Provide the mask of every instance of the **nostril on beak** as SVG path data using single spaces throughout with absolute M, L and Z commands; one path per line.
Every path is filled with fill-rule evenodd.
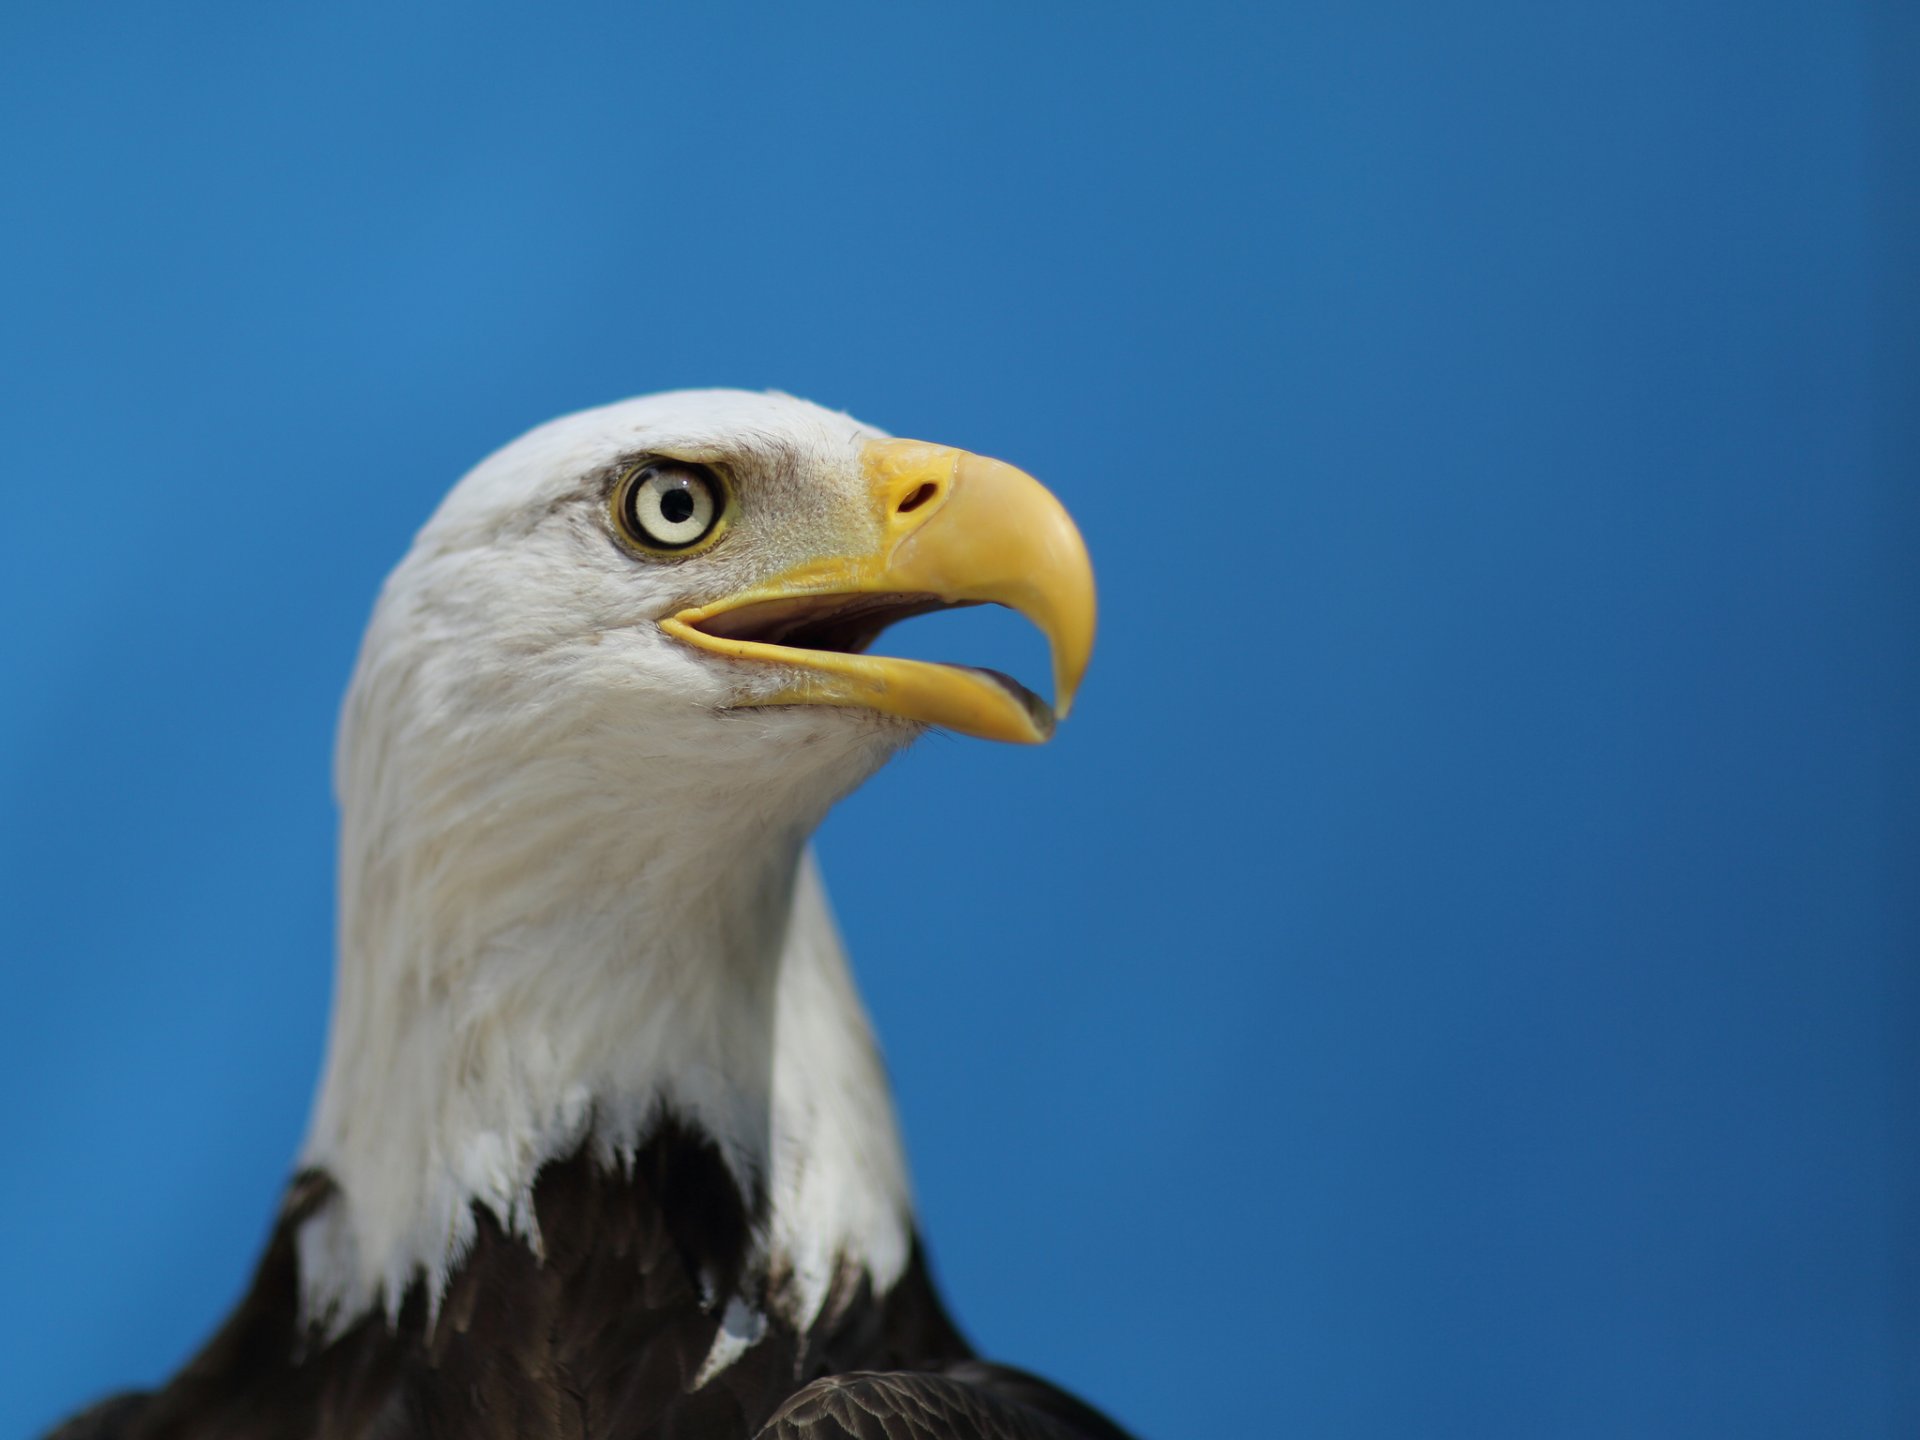
M 934 482 L 924 482 L 918 486 L 896 506 L 896 514 L 907 514 L 921 507 L 936 497 L 940 488 Z

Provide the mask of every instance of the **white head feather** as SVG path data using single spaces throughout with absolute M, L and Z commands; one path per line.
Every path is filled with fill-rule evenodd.
M 423 1277 L 435 1299 L 472 1237 L 475 1203 L 538 1247 L 531 1188 L 540 1166 L 590 1142 L 610 1164 L 632 1151 L 663 1104 L 706 1129 L 742 1183 L 767 1187 L 767 1256 L 793 1278 L 775 1302 L 797 1326 L 814 1319 L 841 1260 L 864 1266 L 882 1292 L 903 1272 L 912 1236 L 908 1187 L 887 1088 L 805 841 L 829 807 L 915 734 L 918 727 L 864 711 L 817 707 L 723 710 L 762 679 L 669 640 L 652 621 L 779 572 L 827 536 L 854 549 L 873 540 L 858 473 L 859 446 L 879 432 L 790 397 L 711 391 L 653 396 L 567 417 L 536 429 L 483 462 L 450 493 L 381 591 L 345 704 L 335 768 L 341 827 L 338 972 L 328 1057 L 302 1159 L 336 1179 L 341 1192 L 299 1234 L 303 1310 L 308 1320 L 339 1328 Z M 635 559 L 605 526 L 607 486 L 626 456 L 652 450 L 727 464 L 754 503 L 728 545 L 668 564 Z

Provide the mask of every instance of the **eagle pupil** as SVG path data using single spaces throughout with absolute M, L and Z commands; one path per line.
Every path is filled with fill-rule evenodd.
M 660 510 L 663 517 L 669 524 L 679 524 L 691 519 L 695 509 L 695 503 L 690 493 L 685 489 L 672 489 L 663 494 L 660 499 Z

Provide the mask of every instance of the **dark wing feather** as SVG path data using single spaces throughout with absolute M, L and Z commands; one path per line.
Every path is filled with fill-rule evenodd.
M 942 1373 L 991 1392 L 999 1397 L 1032 1409 L 1065 1425 L 1068 1434 L 1088 1440 L 1132 1440 L 1131 1436 L 1095 1409 L 1047 1381 L 1018 1368 L 972 1359 L 947 1365 Z
M 1037 1378 L 1002 1367 L 969 1362 L 937 1372 L 903 1371 L 855 1372 L 825 1377 L 806 1386 L 784 1404 L 758 1433 L 758 1440 L 1127 1440 L 1125 1434 L 1091 1409 Z
M 68 1419 L 45 1436 L 43 1440 L 114 1440 L 128 1432 L 136 1418 L 146 1410 L 150 1397 L 146 1392 L 121 1392 L 98 1402 Z

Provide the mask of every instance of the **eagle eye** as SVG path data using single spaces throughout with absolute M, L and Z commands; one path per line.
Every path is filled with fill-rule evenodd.
M 713 536 L 719 528 L 726 509 L 726 490 L 717 474 L 706 466 L 668 459 L 651 459 L 635 466 L 622 475 L 612 494 L 612 514 L 623 537 L 633 545 L 651 553 L 685 553 Z

